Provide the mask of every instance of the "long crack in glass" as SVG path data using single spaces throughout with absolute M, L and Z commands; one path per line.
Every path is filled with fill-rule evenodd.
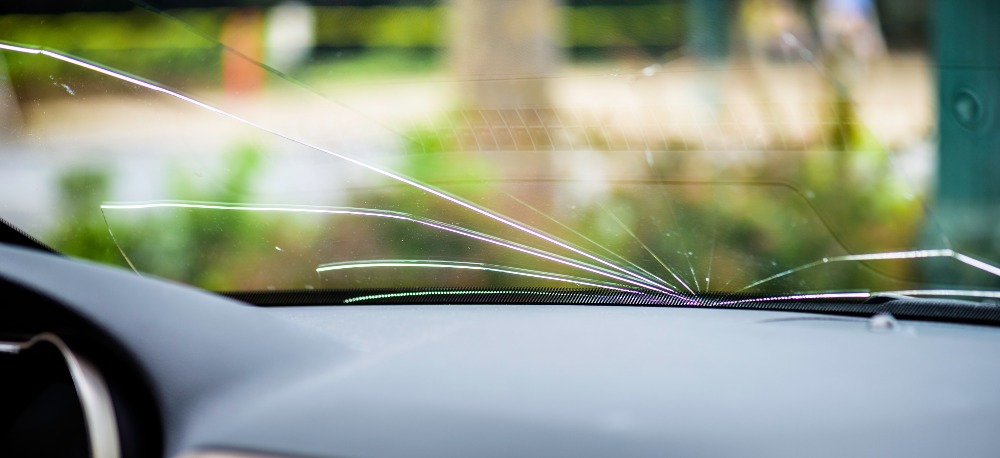
M 64 146 L 82 158 L 103 148 L 126 150 L 82 168 L 62 167 L 58 193 L 63 213 L 35 218 L 12 202 L 13 219 L 63 251 L 216 290 L 398 288 L 461 290 L 425 294 L 496 293 L 527 288 L 576 286 L 669 297 L 689 305 L 829 299 L 866 299 L 881 294 L 999 298 L 1000 269 L 989 249 L 953 241 L 929 203 L 920 147 L 934 140 L 916 128 L 885 121 L 915 106 L 895 96 L 888 81 L 907 74 L 910 56 L 889 56 L 896 61 L 865 71 L 875 75 L 869 86 L 858 85 L 856 63 L 808 41 L 808 34 L 784 31 L 772 43 L 748 36 L 748 55 L 722 58 L 688 42 L 653 51 L 637 45 L 614 59 L 593 61 L 554 57 L 529 70 L 495 48 L 497 64 L 466 61 L 462 39 L 448 45 L 457 70 L 416 70 L 399 79 L 351 74 L 396 65 L 374 52 L 349 60 L 337 52 L 293 65 L 261 50 L 253 33 L 267 33 L 282 20 L 344 21 L 353 16 L 391 24 L 393 11 L 285 5 L 265 18 L 261 10 L 165 11 L 135 0 L 140 9 L 120 14 L 123 21 L 149 20 L 163 26 L 163 36 L 148 37 L 148 49 L 184 41 L 200 66 L 220 72 L 221 87 L 111 53 L 116 66 L 101 61 L 101 49 L 56 49 L 57 36 L 26 44 L 5 39 L 28 35 L 20 29 L 1 34 L 5 78 L 0 91 L 36 99 L 12 104 L 1 114 L 25 121 L 6 144 L 12 151 L 47 151 Z M 407 9 L 407 17 L 469 19 L 444 7 Z M 597 11 L 569 4 L 556 10 L 570 21 L 581 21 Z M 113 131 L 113 124 L 144 116 L 158 119 Z M 717 292 L 754 295 L 722 302 L 704 298 Z M 629 6 L 599 12 L 628 15 L 654 6 Z M 99 133 L 60 128 L 75 119 Z M 132 170 L 116 185 L 109 176 L 116 167 Z M 515 44 L 539 55 L 559 48 Z M 661 17 L 672 20 L 684 15 L 670 6 Z M 161 156 L 142 164 L 143 149 Z M 396 297 L 366 294 L 355 301 Z M 159 80 L 158 71 L 180 89 Z

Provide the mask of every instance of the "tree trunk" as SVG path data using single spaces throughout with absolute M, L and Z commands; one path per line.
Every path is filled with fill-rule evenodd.
M 550 110 L 549 79 L 559 68 L 561 57 L 559 38 L 560 28 L 559 0 L 450 0 L 452 25 L 450 56 L 453 73 L 459 81 L 457 86 L 458 106 L 458 124 L 466 126 L 460 140 L 463 149 L 486 150 L 511 150 L 546 149 L 551 147 L 550 135 L 545 132 L 545 119 Z

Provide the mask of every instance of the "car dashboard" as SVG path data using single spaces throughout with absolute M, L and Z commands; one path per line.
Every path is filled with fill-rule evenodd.
M 1000 451 L 996 427 L 1000 422 L 1000 329 L 986 326 L 759 310 L 705 308 L 560 305 L 454 304 L 258 307 L 189 287 L 29 249 L 0 246 L 0 284 L 5 298 L 0 323 L 0 366 L 3 370 L 2 456 L 57 454 L 68 456 L 266 456 L 287 457 L 614 456 L 996 456 Z M 116 437 L 109 446 L 80 380 L 104 386 Z M 90 378 L 71 367 L 90 367 Z

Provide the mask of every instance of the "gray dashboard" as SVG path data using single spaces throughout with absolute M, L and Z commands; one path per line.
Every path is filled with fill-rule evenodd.
M 522 456 L 999 456 L 1000 446 L 1000 329 L 980 326 L 905 321 L 889 331 L 874 330 L 867 319 L 784 312 L 712 309 L 557 305 L 445 305 L 258 308 L 168 282 L 23 249 L 0 247 L 0 278 L 58 302 L 122 348 L 145 375 L 162 416 L 164 451 L 169 456 L 193 450 L 228 450 L 294 456 L 374 457 Z

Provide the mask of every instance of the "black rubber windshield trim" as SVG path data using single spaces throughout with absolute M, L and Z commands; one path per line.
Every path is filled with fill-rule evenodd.
M 574 289 L 547 289 L 538 288 L 514 291 L 486 291 L 447 289 L 429 290 L 405 289 L 321 290 L 234 292 L 220 293 L 227 297 L 258 306 L 268 307 L 295 306 L 396 305 L 431 304 L 557 304 L 659 307 L 713 308 L 782 311 L 868 317 L 881 313 L 889 313 L 900 319 L 952 322 L 1000 326 L 1000 306 L 995 303 L 944 299 L 925 299 L 909 297 L 862 299 L 822 299 L 788 300 L 777 296 L 709 294 L 686 300 L 673 296 L 653 294 L 635 294 Z
M 29 248 L 55 254 L 60 254 L 55 250 L 23 231 L 1 217 L 0 218 L 0 243 Z

